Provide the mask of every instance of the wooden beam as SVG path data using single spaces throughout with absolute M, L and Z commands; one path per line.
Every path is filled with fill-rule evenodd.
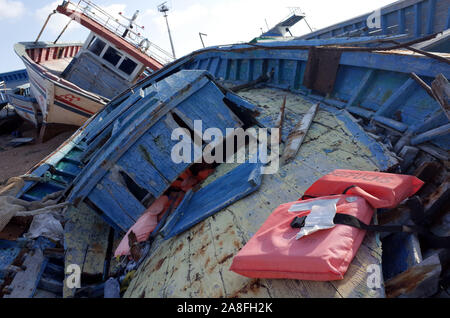
M 385 287 L 387 298 L 406 297 L 411 298 L 428 297 L 434 295 L 438 290 L 439 280 L 439 276 L 441 272 L 441 266 L 439 256 L 438 254 L 434 254 L 419 264 L 410 268 L 404 272 L 385 282 Z
M 281 166 L 291 161 L 296 156 L 305 137 L 311 125 L 317 111 L 319 107 L 319 103 L 310 108 L 307 113 L 303 116 L 302 120 L 295 126 L 291 132 L 288 137 L 287 143 L 281 159 Z
M 432 91 L 434 96 L 441 106 L 448 119 L 450 120 L 450 85 L 448 81 L 443 74 L 439 74 L 436 78 L 432 83 L 431 89 Z
M 46 258 L 45 258 L 41 249 L 37 248 L 31 252 L 26 258 L 23 264 L 26 269 L 17 273 L 14 278 L 12 282 L 9 286 L 11 293 L 3 297 L 8 298 L 31 298 L 36 290 L 44 268 L 47 262 Z
M 441 126 L 418 135 L 411 139 L 411 145 L 418 145 L 436 138 L 442 136 L 446 135 L 450 133 L 450 123 L 447 124 L 442 126 Z

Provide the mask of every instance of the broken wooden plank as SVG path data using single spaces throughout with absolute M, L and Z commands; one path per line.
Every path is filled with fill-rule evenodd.
M 382 240 L 383 248 L 382 260 L 383 274 L 385 280 L 388 280 L 416 265 L 420 264 L 423 260 L 419 240 L 417 235 L 413 233 L 393 233 Z
M 448 81 L 443 74 L 438 74 L 436 78 L 432 83 L 431 89 L 434 94 L 435 97 L 443 109 L 443 110 L 450 121 L 450 85 Z
M 450 123 L 441 126 L 433 129 L 431 129 L 423 133 L 417 135 L 411 139 L 410 143 L 415 146 L 437 138 L 442 137 L 450 133 Z
M 65 259 L 65 268 L 71 264 L 77 265 L 81 268 L 82 274 L 94 275 L 99 276 L 103 274 L 109 239 L 109 231 L 110 227 L 106 223 L 97 213 L 85 204 L 81 203 L 78 208 L 70 207 L 66 213 L 66 217 L 68 221 L 65 226 L 64 232 L 64 236 L 66 248 Z M 76 289 L 69 289 L 65 283 L 63 297 L 75 297 Z
M 34 249 L 27 256 L 23 264 L 26 269 L 17 273 L 8 289 L 12 292 L 9 294 L 4 296 L 4 298 L 29 298 L 33 297 L 35 291 L 40 280 L 42 273 L 47 261 L 43 254 L 42 250 L 39 248 Z
M 203 220 L 257 190 L 260 186 L 262 177 L 261 172 L 262 164 L 247 163 L 241 165 L 192 194 L 189 192 L 185 197 L 183 201 L 175 211 L 161 233 L 167 239 L 184 232 Z
M 436 99 L 436 97 L 431 87 L 422 80 L 418 75 L 413 72 L 410 75 L 410 77 L 416 81 L 433 99 Z
M 449 152 L 442 149 L 434 146 L 430 144 L 421 144 L 423 145 L 418 145 L 418 148 L 423 151 L 437 158 L 438 159 L 445 161 L 449 161 L 450 159 L 450 157 Z
M 279 138 L 279 143 L 281 143 L 282 137 L 282 129 L 284 121 L 285 115 L 285 110 L 287 98 L 287 96 L 285 96 L 283 102 L 282 106 L 281 106 L 279 115 L 275 123 L 275 128 L 279 128 L 280 129 Z
M 419 151 L 419 149 L 415 147 L 408 146 L 404 146 L 399 155 L 403 160 L 401 164 L 400 165 L 402 172 L 406 172 L 409 167 L 414 161 Z
M 298 152 L 302 143 L 305 138 L 308 131 L 311 125 L 316 113 L 319 106 L 319 103 L 310 108 L 308 112 L 304 116 L 300 122 L 295 126 L 289 135 L 287 143 L 281 159 L 281 166 L 289 162 L 294 159 Z
M 235 86 L 230 88 L 230 90 L 234 92 L 238 92 L 244 89 L 248 89 L 253 87 L 259 84 L 267 82 L 271 79 L 274 73 L 274 72 L 273 68 L 271 71 L 266 74 L 261 75 L 259 78 L 250 82 Z
M 406 298 L 412 298 L 427 297 L 431 296 L 437 292 L 439 287 L 439 277 L 442 269 L 439 256 L 437 253 L 429 257 L 419 264 L 410 268 L 404 272 L 385 282 L 385 287 L 387 298 L 395 298 L 399 297 Z

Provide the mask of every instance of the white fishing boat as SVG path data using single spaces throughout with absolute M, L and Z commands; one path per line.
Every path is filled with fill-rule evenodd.
M 63 1 L 47 19 L 36 41 L 32 42 L 20 42 L 15 45 L 15 52 L 23 61 L 29 76 L 31 94 L 36 100 L 39 106 L 37 110 L 42 113 L 42 122 L 36 122 L 40 127 L 40 140 L 44 141 L 63 130 L 83 125 L 85 121 L 99 110 L 112 98 L 133 85 L 139 80 L 143 78 L 146 71 L 152 72 L 159 69 L 173 58 L 169 54 L 142 36 L 143 28 L 135 23 L 138 13 L 137 11 L 131 20 L 120 14 L 124 22 L 114 17 L 90 1 L 81 0 L 76 4 L 69 1 Z M 39 39 L 51 17 L 55 13 L 64 14 L 70 18 L 70 22 L 75 21 L 91 31 L 88 37 L 84 43 L 56 43 L 68 26 L 64 27 L 55 42 L 40 42 Z M 28 113 L 26 118 L 38 117 Z

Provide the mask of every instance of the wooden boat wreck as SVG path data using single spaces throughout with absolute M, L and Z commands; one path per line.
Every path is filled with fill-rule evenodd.
M 28 75 L 25 69 L 21 70 L 15 71 L 0 74 L 0 104 L 2 109 L 0 111 L 0 127 L 12 120 L 14 121 L 13 117 L 17 115 L 26 120 L 30 121 L 37 127 L 39 121 L 41 121 L 41 114 L 36 99 L 31 95 Z M 0 129 L 3 133 L 3 129 Z
M 28 121 L 33 123 L 37 128 L 42 121 L 42 113 L 39 107 L 37 100 L 32 96 L 31 91 L 31 85 L 28 83 L 17 87 L 13 90 L 7 93 L 8 102 L 13 106 L 15 111 L 19 116 Z
M 126 289 L 124 297 L 428 297 L 444 292 L 441 278 L 449 275 L 442 252 L 419 244 L 420 234 L 400 233 L 385 236 L 368 232 L 343 280 L 324 282 L 246 278 L 229 270 L 232 259 L 278 205 L 298 199 L 315 180 L 336 169 L 344 169 L 414 174 L 427 183 L 419 194 L 425 204 L 424 221 L 433 232 L 448 237 L 448 168 L 450 137 L 448 105 L 450 69 L 449 53 L 422 54 L 408 50 L 410 42 L 399 45 L 376 47 L 377 39 L 363 39 L 371 47 L 353 47 L 351 43 L 362 39 L 352 39 L 300 40 L 219 46 L 200 50 L 171 63 L 117 96 L 103 109 L 86 122 L 73 136 L 29 172 L 30 178 L 14 196 L 27 202 L 37 202 L 50 197 L 71 205 L 64 210 L 64 248 L 45 245 L 37 248 L 36 281 L 28 281 L 25 294 L 21 277 L 4 283 L 5 297 L 39 297 L 42 293 L 67 297 L 102 297 L 107 277 L 115 277 Z M 249 160 L 258 150 L 249 142 L 232 151 L 240 161 L 209 165 L 194 146 L 190 163 L 175 163 L 170 156 L 176 141 L 171 138 L 174 128 L 184 128 L 188 139 L 195 139 L 195 120 L 202 120 L 205 128 L 279 128 L 279 114 L 283 104 L 285 116 L 281 131 L 281 150 L 291 139 L 290 134 L 311 110 L 315 111 L 300 148 L 291 161 L 272 174 L 263 174 L 261 168 L 266 162 Z M 132 245 L 139 253 L 119 262 L 111 256 L 123 236 L 154 202 L 164 194 L 180 204 L 172 204 L 147 241 Z M 401 205 L 393 211 L 378 210 L 372 222 L 384 224 L 403 224 L 410 219 L 408 207 Z M 214 172 L 187 191 L 174 185 L 188 169 L 194 176 L 205 167 Z M 70 264 L 77 264 L 82 270 L 81 289 L 70 288 L 61 281 L 61 274 Z M 367 284 L 374 267 L 383 269 L 378 284 Z M 7 245 L 9 255 L 19 247 Z
M 57 7 L 55 12 L 50 14 L 37 40 L 33 42 L 22 42 L 15 45 L 15 52 L 22 60 L 25 65 L 30 78 L 31 90 L 39 105 L 42 116 L 41 140 L 47 138 L 56 132 L 69 127 L 79 127 L 90 117 L 103 107 L 110 99 L 131 86 L 141 79 L 146 69 L 153 71 L 162 67 L 164 63 L 170 60 L 167 54 L 141 35 L 142 28 L 132 21 L 128 26 L 116 19 L 96 5 L 89 1 L 81 1 L 76 4 L 63 0 L 63 4 Z M 65 15 L 79 23 L 92 32 L 84 43 L 76 43 L 38 42 L 39 38 L 50 18 L 56 12 Z M 158 57 L 153 53 L 158 49 Z M 66 28 L 64 28 L 58 38 L 62 35 Z

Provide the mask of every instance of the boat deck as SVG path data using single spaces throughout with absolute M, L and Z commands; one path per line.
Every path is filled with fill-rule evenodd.
M 57 76 L 61 76 L 62 73 L 67 67 L 70 63 L 72 61 L 73 57 L 65 57 L 67 58 L 63 58 L 54 60 L 46 61 L 40 64 L 42 66 L 48 71 L 52 73 Z
M 159 239 L 155 241 L 149 254 L 139 268 L 124 297 L 338 297 L 385 297 L 384 288 L 370 290 L 367 286 L 367 267 L 372 264 L 381 265 L 381 244 L 376 234 L 368 234 L 342 281 L 320 282 L 289 280 L 250 279 L 233 273 L 229 269 L 233 258 L 259 228 L 275 208 L 280 204 L 297 200 L 314 181 L 335 169 L 378 170 L 388 162 L 394 163 L 394 158 L 363 132 L 359 126 L 346 111 L 337 111 L 322 104 L 301 148 L 294 161 L 281 168 L 277 174 L 263 176 L 262 184 L 259 190 L 243 199 L 236 202 L 180 235 L 165 241 Z M 315 102 L 302 95 L 290 93 L 279 89 L 265 87 L 243 91 L 239 95 L 258 105 L 260 114 L 257 119 L 263 126 L 272 127 L 285 96 L 287 96 L 285 125 L 283 131 L 285 140 L 286 134 L 302 117 Z M 205 181 L 204 186 L 234 168 L 237 164 L 222 165 Z

